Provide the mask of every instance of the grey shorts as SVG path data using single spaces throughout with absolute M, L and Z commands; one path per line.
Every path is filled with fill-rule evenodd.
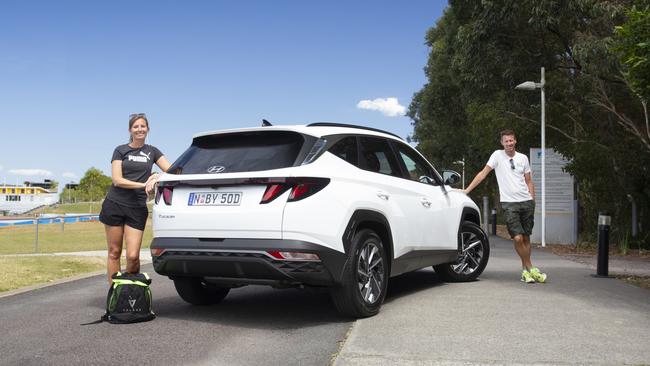
M 518 202 L 500 202 L 504 213 L 508 231 L 511 237 L 515 237 L 517 235 L 531 236 L 534 224 L 535 200 L 528 200 L 530 201 Z

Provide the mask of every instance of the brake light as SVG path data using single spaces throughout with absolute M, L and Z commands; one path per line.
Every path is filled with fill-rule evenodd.
M 281 195 L 291 187 L 284 184 L 273 183 L 268 185 L 260 203 L 263 204 L 269 203 Z
M 307 183 L 302 183 L 297 185 L 293 188 L 291 193 L 289 197 L 289 200 L 299 200 L 300 198 L 305 196 L 309 194 L 311 187 L 311 185 Z
M 325 178 L 299 178 L 294 182 L 293 187 L 288 199 L 288 202 L 292 202 L 301 200 L 310 196 L 316 193 L 321 190 L 326 186 L 327 186 L 330 180 Z
M 308 197 L 316 193 L 322 189 L 328 184 L 330 180 L 326 178 L 307 178 L 301 177 L 299 178 L 287 178 L 281 183 L 269 183 L 267 186 L 260 203 L 265 204 L 274 200 L 288 190 L 291 189 L 288 202 L 298 201 Z
M 155 198 L 155 204 L 158 204 L 160 200 L 161 196 L 166 205 L 171 205 L 173 192 L 173 187 L 167 186 L 161 186 L 163 187 L 158 187 Z

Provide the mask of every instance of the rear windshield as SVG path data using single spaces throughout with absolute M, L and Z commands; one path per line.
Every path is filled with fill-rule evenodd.
M 168 171 L 173 174 L 208 174 L 259 171 L 290 167 L 297 164 L 300 157 L 304 158 L 303 146 L 307 137 L 299 133 L 288 131 L 257 131 L 251 132 L 201 136 L 194 139 L 192 144 L 174 163 Z

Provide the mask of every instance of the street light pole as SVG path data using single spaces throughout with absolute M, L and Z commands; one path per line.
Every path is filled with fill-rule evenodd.
M 542 152 L 541 156 L 542 174 L 541 180 L 542 190 L 542 226 L 541 241 L 542 247 L 546 247 L 545 236 L 545 222 L 546 204 L 545 195 L 546 189 L 545 185 L 546 181 L 545 176 L 545 160 L 546 155 L 545 130 L 545 70 L 543 66 L 541 69 L 541 88 L 540 86 L 541 94 L 541 145 Z
M 546 155 L 545 130 L 545 71 L 544 67 L 541 67 L 541 79 L 540 83 L 529 81 L 524 82 L 516 86 L 515 89 L 522 90 L 533 91 L 540 88 L 541 94 L 541 167 L 542 171 L 541 180 L 542 208 L 541 217 L 542 215 L 541 241 L 542 247 L 546 247 L 545 234 L 545 215 L 546 211 L 545 188 L 545 160 Z

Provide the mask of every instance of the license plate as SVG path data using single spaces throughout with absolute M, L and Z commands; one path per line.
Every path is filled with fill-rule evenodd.
M 242 192 L 190 192 L 188 200 L 188 206 L 239 206 L 241 202 L 242 196 Z

